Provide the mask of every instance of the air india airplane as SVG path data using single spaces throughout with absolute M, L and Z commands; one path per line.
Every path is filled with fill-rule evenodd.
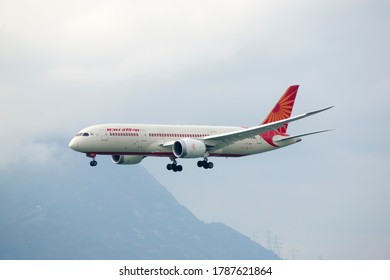
M 74 150 L 85 154 L 92 159 L 90 166 L 97 166 L 96 155 L 110 155 L 114 163 L 124 165 L 138 164 L 146 157 L 169 157 L 172 163 L 167 164 L 166 168 L 175 172 L 183 171 L 183 167 L 177 163 L 177 159 L 188 159 L 199 158 L 197 166 L 206 169 L 214 168 L 214 164 L 207 159 L 211 157 L 241 157 L 265 152 L 288 146 L 302 141 L 300 137 L 330 131 L 325 130 L 291 136 L 287 134 L 288 124 L 332 108 L 333 106 L 292 117 L 291 114 L 299 86 L 293 85 L 288 88 L 272 110 L 261 124 L 249 128 L 226 126 L 165 125 L 149 124 L 102 124 L 91 126 L 81 130 L 69 143 L 69 147 Z

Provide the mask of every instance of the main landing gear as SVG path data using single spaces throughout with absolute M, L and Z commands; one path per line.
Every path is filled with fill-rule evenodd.
M 96 155 L 96 153 L 87 153 L 86 156 L 92 158 L 92 161 L 90 162 L 90 166 L 93 167 L 97 166 L 98 163 L 97 162 L 95 159 Z
M 182 166 L 177 164 L 176 159 L 171 159 L 173 163 L 167 164 L 167 167 L 166 165 L 167 170 L 171 171 L 171 170 L 175 172 L 180 172 L 184 169 L 183 168 Z M 207 158 L 206 157 L 203 161 L 199 161 L 197 162 L 197 166 L 201 168 L 203 167 L 205 169 L 211 169 L 215 166 L 214 165 L 212 162 L 208 162 Z
M 203 161 L 199 161 L 198 160 L 197 165 L 200 169 L 202 167 L 205 169 L 211 169 L 215 166 L 214 165 L 212 162 L 208 162 L 207 158 L 206 157 Z
M 171 170 L 175 172 L 181 172 L 183 169 L 184 168 L 180 165 L 178 165 L 175 159 L 172 159 L 173 163 L 171 164 L 167 164 L 167 168 L 166 166 L 167 170 L 171 171 L 169 170 Z

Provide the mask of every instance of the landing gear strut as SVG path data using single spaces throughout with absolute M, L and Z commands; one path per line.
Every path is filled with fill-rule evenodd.
M 212 162 L 208 162 L 207 158 L 206 157 L 203 161 L 199 161 L 198 160 L 197 165 L 200 169 L 202 167 L 205 169 L 211 169 L 215 166 L 214 165 Z
M 184 168 L 180 165 L 178 165 L 175 159 L 172 159 L 173 164 L 172 162 L 172 164 L 167 164 L 167 168 L 166 166 L 167 170 L 171 171 L 169 170 L 171 170 L 175 172 L 181 172 L 183 169 Z
M 97 166 L 98 163 L 97 162 L 95 159 L 96 155 L 96 153 L 87 153 L 86 156 L 92 158 L 92 161 L 90 162 L 90 166 L 93 167 Z

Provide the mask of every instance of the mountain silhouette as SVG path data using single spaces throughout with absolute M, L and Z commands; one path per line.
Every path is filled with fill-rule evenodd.
M 68 166 L 63 168 L 29 171 L 20 168 L 0 172 L 0 259 L 85 259 L 89 260 L 102 259 L 280 259 L 271 251 L 267 250 L 247 237 L 221 223 L 204 223 L 197 218 L 187 209 L 178 203 L 174 197 L 141 166 L 120 166 L 93 168 L 82 166 Z

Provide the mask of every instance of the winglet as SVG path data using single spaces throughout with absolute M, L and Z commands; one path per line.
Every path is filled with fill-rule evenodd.
M 298 91 L 299 85 L 293 85 L 289 87 L 276 104 L 273 109 L 267 116 L 263 122 L 260 124 L 265 124 L 270 123 L 281 120 L 290 118 L 294 104 L 296 96 Z M 279 128 L 278 127 L 278 132 L 281 133 L 286 133 L 288 125 L 287 122 L 285 125 Z

